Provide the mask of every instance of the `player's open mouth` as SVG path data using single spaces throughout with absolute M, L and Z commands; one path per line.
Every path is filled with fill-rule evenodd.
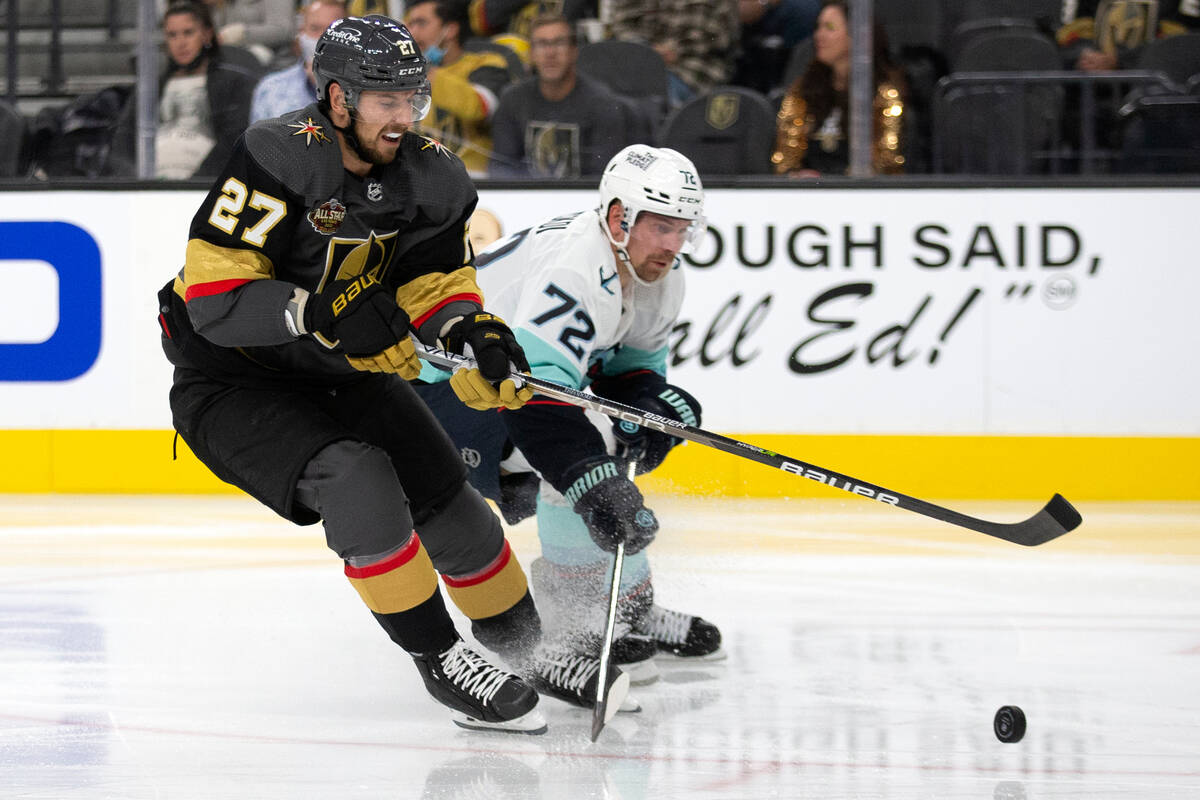
M 383 134 L 382 138 L 386 141 L 390 143 L 397 143 L 401 138 L 403 134 L 402 132 L 398 133 L 387 133 Z

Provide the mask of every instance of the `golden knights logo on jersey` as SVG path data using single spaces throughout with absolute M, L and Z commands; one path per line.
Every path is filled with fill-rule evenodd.
M 1158 3 L 1154 0 L 1104 0 L 1097 9 L 1095 39 L 1101 50 L 1107 53 L 1112 53 L 1141 46 L 1154 39 L 1156 33 Z
M 525 138 L 525 150 L 529 155 L 534 175 L 546 177 L 578 177 L 580 173 L 580 136 L 579 125 L 572 123 L 531 121 L 526 125 Z
M 379 234 L 372 232 L 366 239 L 352 238 L 333 238 L 327 247 L 325 272 L 320 284 L 321 289 L 330 281 L 350 279 L 363 275 L 368 275 L 378 282 L 382 283 L 389 265 L 395 253 L 398 241 L 398 230 Z

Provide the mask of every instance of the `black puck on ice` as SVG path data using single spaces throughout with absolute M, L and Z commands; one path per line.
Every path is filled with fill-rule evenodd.
M 1024 712 L 1018 706 L 1003 706 L 995 714 L 993 726 L 995 735 L 1001 742 L 1010 743 L 1020 742 L 1026 731 L 1026 718 Z

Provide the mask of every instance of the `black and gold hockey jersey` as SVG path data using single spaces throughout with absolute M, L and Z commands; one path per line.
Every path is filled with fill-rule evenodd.
M 369 273 L 392 291 L 426 341 L 432 341 L 445 320 L 481 307 L 467 227 L 478 197 L 460 160 L 438 143 L 410 132 L 403 137 L 395 161 L 359 177 L 345 170 L 332 123 L 313 106 L 252 125 L 238 142 L 232 158 L 192 220 L 184 267 L 171 286 L 160 295 L 165 349 L 172 362 L 239 385 L 335 385 L 359 376 L 341 353 L 310 336 L 297 336 L 287 325 L 284 311 L 296 286 L 316 294 L 332 281 Z
M 1119 55 L 1141 47 L 1157 38 L 1162 38 L 1200 29 L 1200 0 L 1063 0 L 1061 19 L 1062 26 L 1056 33 L 1057 43 L 1066 48 L 1088 46 L 1112 55 Z

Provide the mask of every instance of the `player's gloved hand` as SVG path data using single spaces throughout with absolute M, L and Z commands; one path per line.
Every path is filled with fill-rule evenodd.
M 472 409 L 485 410 L 501 407 L 516 409 L 524 405 L 533 395 L 532 387 L 518 385 L 510 375 L 510 364 L 520 371 L 529 371 L 529 364 L 511 329 L 499 318 L 486 312 L 481 311 L 467 315 L 453 325 L 443 338 L 443 345 L 449 352 L 473 356 L 477 366 L 473 369 L 459 369 L 450 378 L 451 387 L 462 402 Z
M 637 470 L 637 474 L 648 472 L 658 467 L 672 448 L 683 440 L 677 437 L 622 420 L 613 420 L 615 438 L 626 452 L 640 453 Z M 701 413 L 700 403 L 688 392 L 670 384 L 660 384 L 628 401 L 618 399 L 645 411 L 695 427 L 700 425 Z
M 570 483 L 564 495 L 584 521 L 594 542 L 605 551 L 615 552 L 618 542 L 624 542 L 627 554 L 637 553 L 652 542 L 660 526 L 653 512 L 645 507 L 643 496 L 635 484 L 626 477 L 618 462 L 608 455 L 586 459 L 575 464 L 564 473 L 564 480 Z
M 321 292 L 310 296 L 305 304 L 304 323 L 306 331 L 318 333 L 331 342 L 337 341 L 353 368 L 364 371 L 395 373 L 406 380 L 416 379 L 422 369 L 410 336 L 410 320 L 405 311 L 398 306 L 391 292 L 370 275 L 361 275 L 355 278 L 332 281 Z

